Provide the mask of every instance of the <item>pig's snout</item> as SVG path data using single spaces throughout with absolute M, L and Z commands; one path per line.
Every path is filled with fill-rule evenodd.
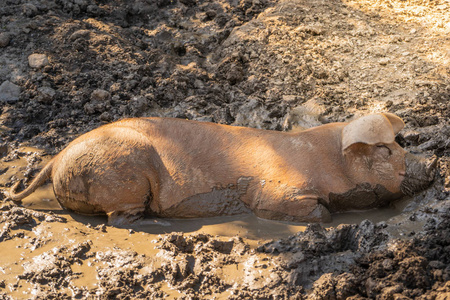
M 412 195 L 425 189 L 433 182 L 435 177 L 438 159 L 437 157 L 433 157 L 433 158 L 429 160 L 407 153 L 405 156 L 406 171 L 404 175 L 404 180 L 402 181 L 400 189 L 403 194 L 412 196 Z

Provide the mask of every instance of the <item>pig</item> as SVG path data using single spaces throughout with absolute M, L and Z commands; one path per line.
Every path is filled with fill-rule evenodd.
M 19 202 L 51 177 L 55 196 L 62 207 L 80 214 L 94 215 L 107 214 L 109 224 L 118 226 L 130 223 L 143 216 L 175 218 L 196 218 L 247 213 L 252 212 L 262 218 L 298 222 L 330 222 L 334 212 L 369 209 L 386 205 L 396 198 L 423 190 L 433 181 L 437 161 L 429 162 L 406 152 L 395 140 L 395 135 L 405 126 L 401 118 L 389 113 L 367 115 L 347 123 L 331 123 L 298 132 L 281 132 L 169 118 L 130 118 L 105 125 L 78 137 L 48 163 L 25 190 L 16 193 L 19 181 L 10 190 L 10 199 Z

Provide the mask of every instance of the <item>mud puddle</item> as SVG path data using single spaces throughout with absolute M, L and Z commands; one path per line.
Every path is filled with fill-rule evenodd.
M 242 215 L 224 216 L 206 218 L 192 219 L 170 219 L 146 218 L 126 227 L 139 232 L 144 232 L 155 236 L 174 232 L 195 233 L 203 233 L 213 235 L 228 237 L 238 236 L 250 240 L 258 241 L 285 238 L 300 231 L 304 231 L 307 227 L 308 223 L 295 223 L 269 220 L 259 218 L 252 214 L 246 214 Z M 97 226 L 108 223 L 106 216 L 85 216 L 70 212 L 61 208 L 56 199 L 53 193 L 52 184 L 50 183 L 39 188 L 31 195 L 25 198 L 22 202 L 22 206 L 34 210 L 47 212 L 52 211 L 72 221 Z M 393 204 L 389 207 L 364 211 L 356 211 L 333 214 L 333 222 L 321 224 L 327 228 L 337 227 L 342 224 L 358 224 L 365 220 L 369 220 L 374 223 L 387 221 L 393 218 L 402 219 L 401 214 L 403 209 L 408 203 L 408 199 L 403 199 Z
M 126 228 L 117 228 L 106 225 L 107 219 L 101 216 L 84 216 L 66 211 L 60 207 L 53 194 L 52 184 L 48 183 L 23 200 L 22 207 L 9 208 L 10 213 L 3 223 L 8 230 L 0 229 L 0 237 L 3 241 L 0 250 L 0 291 L 16 299 L 53 295 L 57 297 L 68 296 L 74 298 L 117 291 L 125 294 L 139 286 L 143 296 L 177 298 L 202 294 L 202 299 L 225 299 L 238 293 L 256 295 L 260 289 L 265 296 L 272 292 L 271 286 L 291 286 L 294 290 L 289 291 L 288 295 L 295 295 L 297 290 L 284 270 L 298 264 L 302 266 L 291 270 L 299 279 L 294 279 L 305 286 L 317 277 L 306 275 L 307 271 L 321 273 L 323 261 L 318 262 L 319 270 L 311 270 L 303 266 L 303 254 L 283 252 L 286 245 L 296 245 L 301 239 L 301 233 L 310 234 L 311 226 L 306 225 L 259 219 L 254 214 L 196 219 L 144 219 Z M 384 221 L 402 226 L 390 226 L 391 233 L 396 236 L 407 236 L 408 232 L 421 230 L 423 222 L 408 221 L 401 213 L 405 208 L 414 209 L 411 201 L 403 198 L 390 207 L 368 211 L 334 214 L 332 223 L 322 224 L 327 231 L 347 225 L 362 224 L 364 220 L 370 220 L 369 225 Z M 2 159 L 0 180 L 5 185 L 15 178 L 29 180 L 52 158 L 36 148 L 20 148 Z M 332 262 L 338 266 L 351 264 L 353 256 L 346 261 Z M 274 249 L 283 253 L 279 256 L 273 254 Z M 299 271 L 303 267 L 306 271 Z

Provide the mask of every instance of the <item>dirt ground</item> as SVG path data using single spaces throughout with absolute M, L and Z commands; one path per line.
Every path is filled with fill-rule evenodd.
M 330 225 L 281 223 L 244 216 L 190 221 L 176 220 L 148 220 L 129 228 L 116 228 L 104 225 L 106 219 L 82 217 L 60 209 L 51 193 L 51 183 L 20 206 L 5 200 L 0 206 L 0 299 L 157 299 L 161 298 L 188 299 L 450 299 L 450 2 L 446 0 L 330 0 L 34 0 L 0 0 L 0 187 L 8 188 L 19 179 L 31 179 L 43 164 L 77 136 L 103 124 L 126 117 L 165 116 L 276 130 L 299 130 L 334 121 L 347 121 L 367 113 L 387 111 L 402 117 L 406 124 L 395 140 L 408 150 L 426 157 L 439 156 L 439 176 L 431 188 L 409 199 L 403 199 L 396 208 L 335 216 L 339 222 Z

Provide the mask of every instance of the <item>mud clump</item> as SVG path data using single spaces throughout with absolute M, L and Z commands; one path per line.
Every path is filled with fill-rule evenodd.
M 10 203 L 2 204 L 0 208 L 1 213 L 0 222 L 3 226 L 0 232 L 0 242 L 8 240 L 13 238 L 17 236 L 10 234 L 15 230 L 25 228 L 29 230 L 35 227 L 38 223 L 42 221 L 51 222 L 58 222 L 63 223 L 65 222 L 65 218 L 58 216 L 53 213 L 44 213 L 26 209 L 15 205 Z M 21 235 L 19 232 L 19 236 Z
M 395 298 L 416 299 L 433 299 L 438 296 L 447 295 L 450 276 L 449 259 L 447 254 L 450 244 L 450 236 L 449 223 L 450 209 L 448 205 L 439 212 L 438 223 L 431 221 L 425 226 L 425 230 L 410 240 L 396 240 L 391 238 L 386 224 L 374 225 L 367 221 L 357 225 L 339 227 L 328 231 L 317 225 L 311 226 L 304 232 L 299 233 L 287 239 L 268 243 L 259 247 L 257 251 L 276 253 L 279 258 L 275 264 L 286 273 L 283 275 L 290 279 L 289 284 L 309 288 L 309 292 L 303 296 L 307 299 L 347 299 L 370 298 L 391 299 Z
M 274 270 L 267 279 L 258 272 L 258 268 L 266 269 L 272 267 L 267 258 L 262 258 L 249 249 L 248 245 L 243 242 L 241 238 L 234 238 L 224 241 L 202 234 L 187 237 L 179 233 L 175 233 L 163 238 L 163 243 L 160 248 L 165 250 L 163 255 L 170 258 L 171 262 L 163 265 L 166 280 L 173 286 L 189 296 L 196 297 L 200 296 L 228 294 L 231 299 L 240 299 L 244 297 L 281 298 L 300 299 L 302 288 L 288 285 L 284 282 L 279 271 Z
M 87 241 L 73 246 L 70 248 L 60 247 L 44 253 L 33 258 L 33 261 L 23 264 L 24 273 L 18 276 L 18 279 L 25 280 L 31 283 L 40 285 L 38 297 L 43 299 L 50 296 L 55 297 L 67 297 L 67 295 L 59 291 L 62 288 L 69 287 L 72 279 L 78 275 L 71 270 L 71 265 L 82 262 L 82 259 L 86 259 L 85 255 L 90 249 L 91 242 Z
M 352 271 L 360 280 L 360 293 L 368 297 L 380 297 L 387 298 L 400 295 L 414 299 L 421 298 L 426 299 L 438 296 L 449 295 L 448 284 L 450 277 L 449 259 L 447 254 L 450 244 L 450 239 L 449 220 L 450 210 L 447 208 L 438 224 L 432 226 L 411 241 L 405 241 L 399 242 L 387 249 L 368 254 L 358 260 L 356 265 Z
M 290 283 L 299 286 L 310 287 L 315 280 L 323 281 L 319 277 L 330 272 L 337 274 L 348 272 L 357 259 L 361 258 L 364 254 L 374 250 L 380 247 L 385 247 L 386 242 L 389 238 L 389 233 L 384 230 L 385 224 L 376 225 L 367 220 L 358 225 L 343 225 L 331 230 L 327 230 L 318 224 L 309 226 L 304 232 L 300 232 L 292 236 L 288 239 L 271 242 L 265 244 L 256 249 L 260 252 L 277 254 L 279 257 L 279 265 L 283 270 L 288 271 Z
M 450 211 L 448 206 L 441 214 L 438 224 L 433 225 L 411 240 L 393 241 L 388 245 L 360 251 L 353 264 L 347 265 L 351 267 L 345 272 L 332 272 L 322 275 L 313 285 L 310 297 L 324 299 L 345 299 L 350 296 L 357 296 L 367 298 L 396 299 L 435 299 L 435 297 L 448 297 L 450 272 L 448 255 L 445 254 L 449 246 L 450 237 L 449 222 Z

